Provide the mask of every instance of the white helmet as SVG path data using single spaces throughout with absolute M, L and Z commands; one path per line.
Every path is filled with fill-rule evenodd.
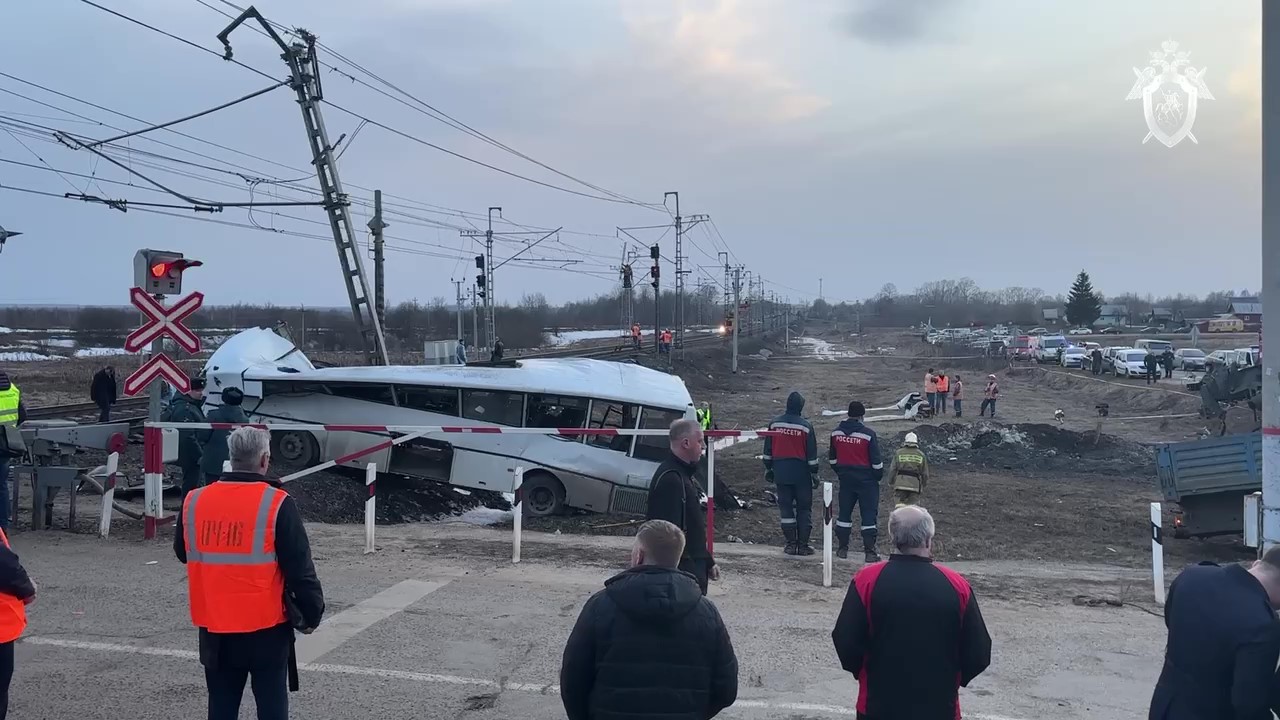
M 904 444 L 909 445 L 918 445 L 918 438 L 915 432 L 910 432 L 906 434 L 904 440 Z

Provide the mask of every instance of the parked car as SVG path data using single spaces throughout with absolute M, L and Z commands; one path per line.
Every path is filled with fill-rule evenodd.
M 1093 334 L 1092 328 L 1084 327 L 1077 327 L 1071 329 L 1068 334 L 1073 335 L 1089 335 Z
M 1101 334 L 1116 335 L 1121 334 L 1122 330 L 1118 327 L 1114 326 L 1108 326 L 1100 331 Z
M 1217 350 L 1210 353 L 1206 358 L 1206 367 L 1211 366 L 1227 365 L 1235 361 L 1235 352 L 1230 350 Z
M 1026 334 L 1031 336 L 1044 335 L 1048 333 L 1048 329 L 1041 327 L 1037 327 L 1027 331 Z
M 1114 371 L 1114 364 L 1116 354 L 1123 351 L 1133 349 L 1127 346 L 1111 346 L 1103 349 L 1103 357 L 1102 374 Z
M 1207 365 L 1207 355 L 1202 351 L 1195 348 L 1181 348 L 1174 351 L 1175 366 L 1185 371 L 1202 371 L 1206 369 Z
M 1101 345 L 1096 342 L 1086 341 L 1081 344 L 1085 349 L 1087 353 L 1095 349 L 1100 349 Z
M 1042 335 L 1032 337 L 1031 343 L 1034 359 L 1041 364 L 1048 362 L 1058 363 L 1058 349 L 1065 349 L 1069 344 L 1063 335 Z
M 1145 376 L 1146 372 L 1144 361 L 1148 354 L 1146 350 L 1128 349 L 1116 352 L 1113 362 L 1113 372 L 1118 377 L 1138 377 Z
M 1162 355 L 1166 350 L 1170 351 L 1174 350 L 1173 345 L 1170 341 L 1155 339 L 1139 339 L 1134 343 L 1134 347 L 1158 355 Z
M 1085 347 L 1071 345 L 1064 349 L 1061 361 L 1061 366 L 1065 368 L 1081 368 L 1085 366 L 1085 361 L 1087 353 Z
M 1152 326 L 1141 328 L 1138 332 L 1138 334 L 1159 334 L 1163 332 L 1161 328 Z

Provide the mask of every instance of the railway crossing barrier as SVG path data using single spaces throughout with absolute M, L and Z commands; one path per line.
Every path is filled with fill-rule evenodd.
M 833 562 L 832 553 L 833 531 L 833 483 L 829 481 L 823 481 L 823 586 L 830 588 L 832 584 Z
M 112 518 L 114 500 L 120 454 L 119 452 L 111 452 L 108 456 L 106 466 L 106 477 L 103 483 L 103 491 L 99 528 L 99 536 L 104 539 L 108 537 Z
M 1161 502 L 1150 502 L 1150 514 L 1152 549 L 1153 586 L 1156 604 L 1165 605 L 1165 591 L 1162 520 L 1162 513 Z
M 165 517 L 160 495 L 163 475 L 162 431 L 167 430 L 231 430 L 246 426 L 271 431 L 346 432 L 375 434 L 386 438 L 367 447 L 282 477 L 280 483 L 290 482 L 320 471 L 351 462 L 416 438 L 434 434 L 502 434 L 573 436 L 667 436 L 668 429 L 566 428 L 527 428 L 484 426 L 427 426 L 348 424 L 272 423 L 195 423 L 149 422 L 144 424 L 144 483 L 146 508 L 144 538 L 155 538 L 157 526 L 173 520 Z M 717 438 L 751 439 L 780 434 L 766 430 L 706 430 L 703 435 L 714 440 L 706 444 L 708 456 L 706 521 L 708 551 L 714 551 L 714 457 Z M 520 562 L 523 496 L 521 485 L 525 468 L 518 466 L 513 471 L 513 563 Z M 365 501 L 366 553 L 374 551 L 374 526 L 376 483 L 376 465 L 370 462 L 366 467 L 366 486 L 369 491 Z

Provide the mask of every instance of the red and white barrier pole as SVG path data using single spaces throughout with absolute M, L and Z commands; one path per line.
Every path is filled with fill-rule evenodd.
M 512 560 L 513 564 L 520 563 L 523 504 L 523 492 L 522 487 L 523 467 L 516 467 L 514 471 L 513 486 L 513 543 Z
M 99 527 L 99 537 L 104 539 L 108 537 L 112 518 L 114 497 L 116 486 L 116 478 L 120 454 L 112 451 L 107 458 L 106 469 L 107 475 L 104 481 L 102 503 Z
M 1164 605 L 1165 601 L 1164 561 L 1163 552 L 1162 513 L 1161 504 L 1153 501 L 1150 505 L 1150 515 L 1153 563 L 1153 585 L 1156 604 Z
M 154 539 L 157 534 L 157 528 L 164 515 L 163 502 L 163 463 L 162 430 L 157 427 L 145 427 L 144 435 L 144 539 Z
M 715 507 L 714 498 L 715 483 L 714 478 L 714 445 L 708 442 L 707 447 L 708 458 L 707 471 L 707 494 L 706 523 L 707 549 L 709 554 L 714 558 L 714 511 Z
M 368 463 L 366 473 L 366 483 L 367 493 L 365 503 L 365 546 L 364 553 L 368 554 L 375 552 L 375 504 L 377 471 L 375 463 Z
M 823 587 L 832 587 L 833 563 L 832 553 L 833 535 L 833 483 L 829 481 L 823 481 Z

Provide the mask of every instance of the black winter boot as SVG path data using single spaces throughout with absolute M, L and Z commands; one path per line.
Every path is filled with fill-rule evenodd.
M 863 535 L 864 549 L 864 562 L 869 564 L 879 562 L 881 559 L 876 550 L 876 534 Z
M 784 549 L 784 553 L 788 555 L 794 555 L 798 554 L 797 549 L 797 529 L 795 525 L 783 525 L 782 530 L 786 543 Z
M 811 528 L 807 527 L 798 528 L 796 554 L 803 556 L 810 556 L 815 554 L 815 551 L 810 544 Z

